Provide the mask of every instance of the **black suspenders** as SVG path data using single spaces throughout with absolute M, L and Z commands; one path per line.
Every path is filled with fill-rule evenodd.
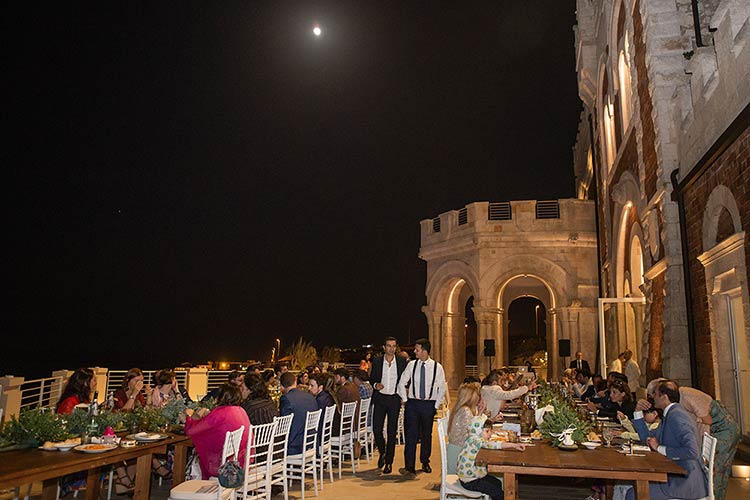
M 414 399 L 418 399 L 416 394 L 415 379 L 416 370 L 416 366 L 420 360 L 416 360 L 413 366 L 411 381 L 411 386 Z M 430 400 L 432 399 L 435 382 L 437 367 L 437 361 L 432 360 L 434 361 L 433 371 L 433 375 L 431 383 L 430 391 L 428 399 Z

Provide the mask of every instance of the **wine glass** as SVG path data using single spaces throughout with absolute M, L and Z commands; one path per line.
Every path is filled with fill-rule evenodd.
M 609 426 L 605 426 L 602 432 L 602 436 L 605 441 L 605 445 L 606 447 L 610 447 L 611 440 L 613 439 L 613 431 Z

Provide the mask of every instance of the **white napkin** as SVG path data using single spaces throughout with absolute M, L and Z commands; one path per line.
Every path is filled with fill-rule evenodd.
M 544 416 L 546 412 L 554 413 L 554 409 L 553 405 L 550 404 L 542 408 L 539 408 L 535 410 L 535 418 L 537 425 L 541 425 L 543 421 Z

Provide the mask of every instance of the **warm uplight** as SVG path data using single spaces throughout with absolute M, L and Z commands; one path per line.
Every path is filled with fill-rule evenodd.
M 319 26 L 315 26 L 313 29 L 313 34 L 318 37 L 321 36 L 322 32 L 321 28 Z

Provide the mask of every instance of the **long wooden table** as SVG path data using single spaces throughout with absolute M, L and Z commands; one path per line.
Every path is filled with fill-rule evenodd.
M 191 439 L 185 435 L 170 434 L 169 438 L 151 443 L 139 443 L 136 447 L 130 448 L 119 447 L 110 451 L 99 453 L 87 453 L 71 450 L 65 452 L 34 449 L 19 450 L 0 453 L 0 488 L 15 487 L 39 481 L 43 482 L 42 500 L 56 500 L 58 480 L 62 476 L 87 470 L 86 500 L 98 500 L 102 468 L 128 460 L 136 459 L 136 470 L 134 500 L 147 500 L 150 494 L 152 463 L 153 454 L 166 454 L 169 445 L 174 447 L 173 485 L 184 481 L 187 452 L 192 443 Z
M 631 456 L 617 452 L 619 447 L 606 448 L 602 446 L 594 450 L 590 450 L 582 448 L 576 451 L 563 451 L 553 447 L 546 443 L 537 441 L 523 451 L 481 449 L 476 458 L 477 465 L 485 465 L 490 473 L 502 473 L 504 478 L 504 492 L 506 500 L 517 500 L 517 475 L 533 475 L 566 477 L 612 479 L 635 481 L 636 497 L 640 500 L 649 500 L 649 481 L 667 482 L 667 474 L 685 474 L 685 470 L 672 461 L 657 452 L 640 452 L 641 456 Z

